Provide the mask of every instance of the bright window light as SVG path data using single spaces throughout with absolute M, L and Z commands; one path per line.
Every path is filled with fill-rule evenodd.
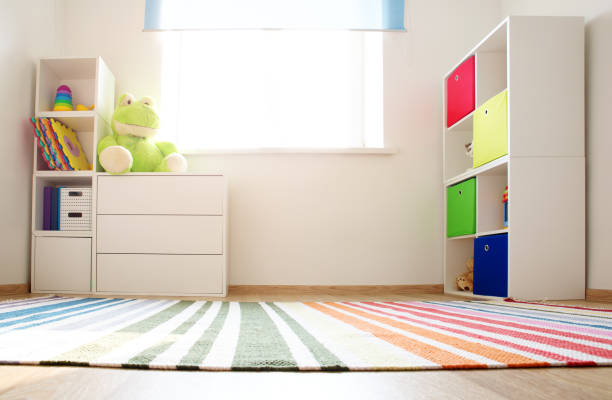
M 344 148 L 383 147 L 382 36 L 380 32 L 282 30 L 278 31 L 251 30 L 247 31 L 206 31 L 166 32 L 164 44 L 161 114 L 166 138 L 175 140 L 182 151 L 217 149 L 274 148 Z

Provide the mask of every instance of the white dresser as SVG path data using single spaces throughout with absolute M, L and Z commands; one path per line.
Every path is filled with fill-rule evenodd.
M 225 296 L 227 292 L 227 180 L 223 175 L 140 173 L 125 175 L 98 174 L 96 192 L 96 269 L 93 284 L 94 292 L 108 294 L 167 295 L 190 295 Z

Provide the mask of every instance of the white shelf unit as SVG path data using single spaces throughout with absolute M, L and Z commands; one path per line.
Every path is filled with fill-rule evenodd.
M 36 118 L 55 118 L 74 130 L 93 169 L 82 171 L 51 171 L 42 158 L 39 147 L 34 143 L 32 210 L 31 291 L 37 293 L 128 295 L 226 296 L 228 283 L 228 240 L 227 179 L 220 173 L 131 173 L 118 176 L 103 172 L 97 161 L 96 147 L 99 140 L 109 134 L 114 101 L 114 77 L 101 58 L 42 58 L 38 64 L 36 96 Z M 59 231 L 43 230 L 43 208 L 44 186 L 91 187 L 92 228 L 84 231 Z M 52 111 L 56 90 L 59 85 L 68 85 L 72 91 L 74 104 L 95 105 L 93 111 Z
M 508 232 L 508 296 L 523 299 L 583 299 L 585 295 L 585 159 L 584 136 L 584 19 L 580 17 L 558 17 L 510 16 L 505 19 L 444 76 L 444 83 L 456 67 L 471 56 L 475 56 L 475 107 L 479 108 L 488 98 L 508 89 L 508 154 L 477 168 L 471 168 L 473 160 L 466 155 L 464 145 L 472 141 L 473 127 L 473 111 L 450 127 L 446 127 L 446 89 L 443 98 L 443 175 L 444 197 L 444 293 L 481 298 L 486 296 L 458 291 L 455 285 L 455 277 L 465 271 L 465 261 L 474 255 L 474 242 L 477 237 Z M 446 230 L 447 188 L 472 177 L 476 177 L 476 234 L 447 238 Z M 508 228 L 503 227 L 502 193 L 507 184 L 509 188 Z
M 32 232 L 31 280 L 33 293 L 91 293 L 92 268 L 95 264 L 95 218 L 92 218 L 91 229 L 84 231 L 55 231 L 43 230 L 43 190 L 45 186 L 92 187 L 91 208 L 93 214 L 95 207 L 95 186 L 97 158 L 96 146 L 100 138 L 110 133 L 110 120 L 113 112 L 115 79 L 101 57 L 58 57 L 39 59 L 37 66 L 37 79 L 35 101 L 36 118 L 52 118 L 61 122 L 75 131 L 92 170 L 74 171 L 62 171 L 50 170 L 35 142 L 33 147 Z M 68 85 L 72 92 L 73 107 L 80 103 L 87 106 L 94 105 L 94 109 L 90 111 L 53 111 L 56 91 L 60 85 Z

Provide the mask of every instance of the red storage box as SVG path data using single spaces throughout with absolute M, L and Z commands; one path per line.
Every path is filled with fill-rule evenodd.
M 447 128 L 456 123 L 475 109 L 475 55 L 465 61 L 454 70 L 449 76 L 446 81 L 447 105 L 447 119 L 446 117 Z

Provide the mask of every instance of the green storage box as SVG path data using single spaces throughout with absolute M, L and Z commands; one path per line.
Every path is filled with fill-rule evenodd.
M 447 237 L 451 237 L 472 234 L 476 234 L 476 177 L 449 187 L 447 189 Z
M 474 112 L 473 135 L 473 168 L 478 167 L 507 154 L 508 154 L 508 129 L 507 106 L 507 90 L 504 91 L 486 101 L 485 103 Z

